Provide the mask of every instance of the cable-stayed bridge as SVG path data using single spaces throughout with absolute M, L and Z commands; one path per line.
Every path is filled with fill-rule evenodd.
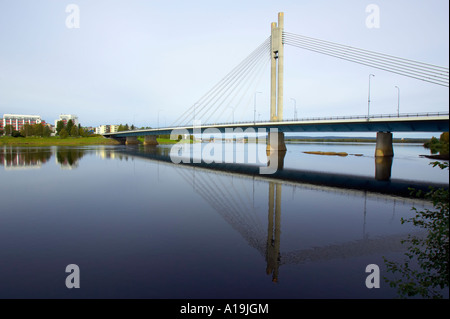
M 137 144 L 137 136 L 145 136 L 145 144 L 157 145 L 156 135 L 165 134 L 200 134 L 207 130 L 218 133 L 233 133 L 233 129 L 247 130 L 248 134 L 259 132 L 268 134 L 268 150 L 280 152 L 285 152 L 284 133 L 289 132 L 377 132 L 377 144 L 375 152 L 376 157 L 393 157 L 392 132 L 441 132 L 449 130 L 449 112 L 425 112 L 418 114 L 401 114 L 398 109 L 397 114 L 389 114 L 371 115 L 370 110 L 370 78 L 373 74 L 369 75 L 368 111 L 366 115 L 327 118 L 301 119 L 285 120 L 283 115 L 284 93 L 284 46 L 286 45 L 392 73 L 402 76 L 444 87 L 449 87 L 449 68 L 344 45 L 291 33 L 284 31 L 284 15 L 281 11 L 278 15 L 278 22 L 271 23 L 271 35 L 246 58 L 196 102 L 179 115 L 171 126 L 150 129 L 108 133 L 103 136 L 114 138 L 128 144 Z M 256 102 L 253 108 L 253 121 L 235 122 L 235 113 L 247 108 L 256 97 L 256 89 L 268 64 L 270 64 L 270 121 L 256 121 Z M 232 122 L 228 121 L 232 115 Z

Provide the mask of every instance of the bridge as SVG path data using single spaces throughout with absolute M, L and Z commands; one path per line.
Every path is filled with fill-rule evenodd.
M 445 87 L 449 87 L 449 68 L 443 67 L 352 47 L 290 33 L 284 31 L 284 15 L 281 11 L 278 15 L 278 23 L 271 22 L 271 36 L 192 106 L 179 116 L 177 120 L 169 127 L 108 133 L 103 134 L 104 137 L 113 138 L 125 144 L 139 144 L 137 137 L 144 137 L 144 145 L 157 145 L 157 135 L 165 135 L 235 133 L 241 130 L 248 134 L 267 133 L 267 151 L 281 153 L 287 151 L 283 134 L 293 132 L 377 132 L 377 141 L 375 151 L 375 157 L 390 157 L 394 155 L 392 143 L 392 132 L 441 132 L 449 130 L 449 112 L 433 112 L 414 114 L 392 114 L 370 115 L 370 78 L 373 74 L 369 74 L 368 115 L 355 116 L 285 120 L 283 114 L 284 44 L 389 72 Z M 270 60 L 270 121 L 256 121 L 256 105 L 254 109 L 253 121 L 235 122 L 234 115 L 250 86 L 255 80 Z M 220 121 L 227 108 L 233 111 L 233 121 L 226 123 Z

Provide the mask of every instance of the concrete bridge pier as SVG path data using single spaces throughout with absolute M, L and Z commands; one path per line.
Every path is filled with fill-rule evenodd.
M 150 145 L 154 146 L 158 145 L 157 139 L 157 135 L 146 135 L 144 138 L 144 145 Z
M 268 160 L 268 166 L 275 168 L 278 170 L 283 169 L 284 165 L 284 159 L 287 150 L 284 138 L 284 133 L 280 132 L 269 132 L 267 142 L 266 152 Z
M 287 150 L 284 137 L 284 133 L 282 132 L 270 132 L 268 133 L 267 142 L 267 151 L 273 152 L 274 151 L 285 151 Z
M 375 157 L 386 157 L 390 156 L 391 158 L 394 154 L 393 149 L 393 144 L 392 133 L 390 132 L 377 132 L 376 144 Z
M 127 135 L 125 144 L 128 145 L 134 145 L 139 144 L 139 142 L 137 138 L 137 136 L 128 136 Z
M 123 145 L 127 144 L 126 143 L 126 138 L 124 137 L 110 137 L 113 139 Z
M 386 181 L 390 180 L 394 152 L 393 151 L 393 140 L 391 132 L 377 132 L 376 144 L 375 157 L 375 180 Z

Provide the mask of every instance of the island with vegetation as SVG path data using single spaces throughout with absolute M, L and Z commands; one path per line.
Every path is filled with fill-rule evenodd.
M 426 156 L 429 158 L 445 160 L 449 160 L 449 132 L 444 132 L 440 135 L 439 139 L 433 136 L 430 140 L 425 142 L 423 145 L 425 148 L 430 149 L 431 155 Z

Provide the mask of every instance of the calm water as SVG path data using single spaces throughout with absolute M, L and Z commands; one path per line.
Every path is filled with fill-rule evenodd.
M 173 164 L 162 156 L 167 155 L 171 147 L 163 146 L 149 150 L 143 147 L 119 146 L 92 146 L 94 147 L 0 148 L 0 221 L 0 298 L 285 298 L 396 298 L 396 293 L 381 279 L 381 289 L 368 289 L 365 284 L 367 264 L 378 264 L 382 276 L 387 275 L 382 256 L 392 260 L 402 260 L 405 249 L 400 243 L 401 239 L 416 231 L 411 224 L 400 224 L 400 218 L 413 217 L 412 205 L 418 208 L 431 207 L 427 202 L 327 184 L 286 181 L 266 176 Z M 326 144 L 302 143 L 288 146 L 284 164 L 285 169 L 299 169 L 314 174 L 329 173 L 375 180 L 374 144 Z M 448 172 L 427 165 L 431 160 L 418 156 L 429 153 L 419 145 L 394 145 L 395 158 L 390 167 L 391 181 L 406 180 L 421 183 L 448 183 Z M 67 289 L 65 267 L 74 263 L 80 267 L 80 289 Z M 302 152 L 319 150 L 363 154 L 344 157 L 311 155 Z

